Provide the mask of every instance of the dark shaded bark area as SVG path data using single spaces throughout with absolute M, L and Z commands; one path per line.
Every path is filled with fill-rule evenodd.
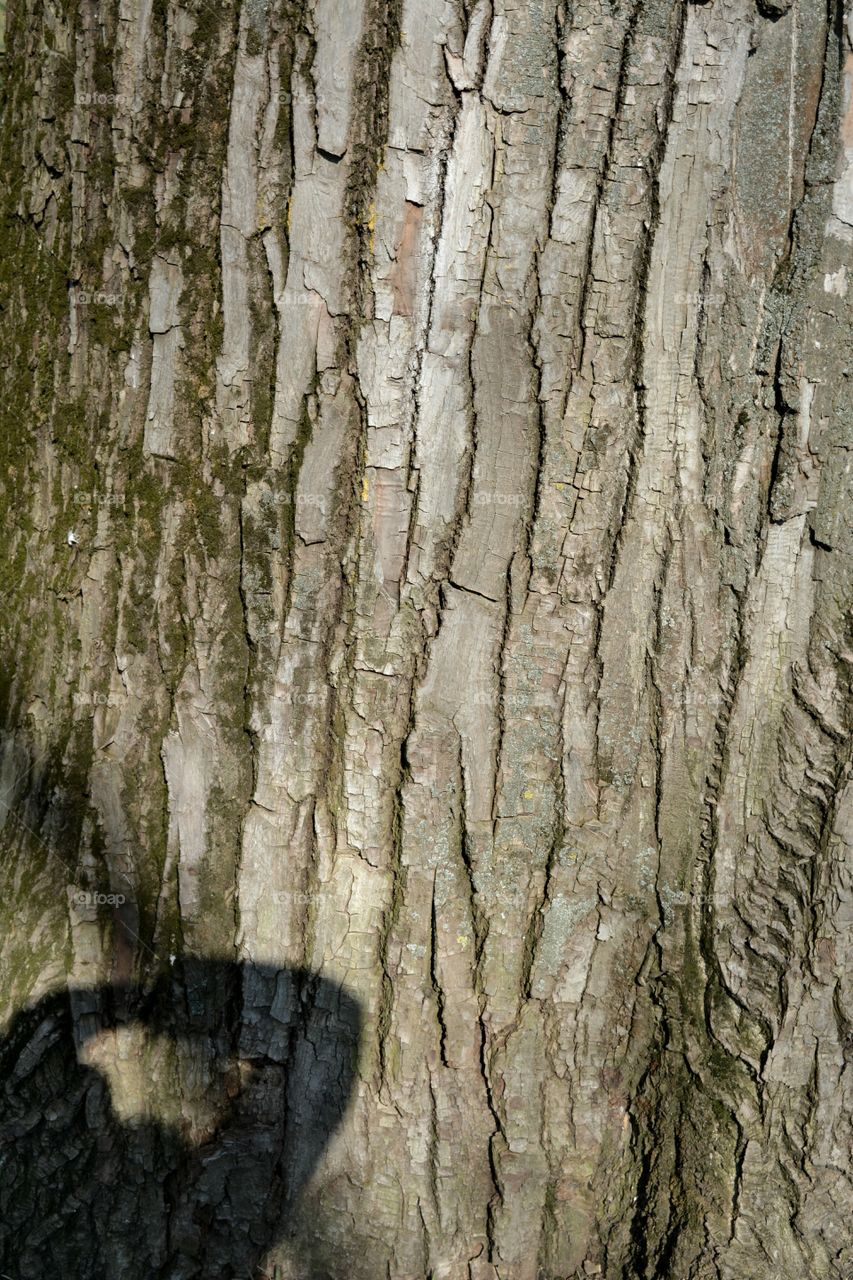
M 144 1275 L 180 1278 L 253 1276 L 279 1238 L 298 1235 L 291 1227 L 294 1207 L 343 1114 L 349 1096 L 360 1021 L 357 1005 L 333 985 L 304 973 L 191 959 L 174 965 L 149 991 L 120 986 L 78 988 L 47 997 L 18 1015 L 0 1051 L 5 1088 L 0 1131 L 3 1181 L 0 1265 L 19 1277 Z M 153 1116 L 135 1110 L 141 1080 L 155 1080 L 162 1104 Z M 112 1052 L 129 1065 L 125 1090 L 97 1067 Z M 194 1116 L 180 1106 L 189 1091 L 197 1109 Z

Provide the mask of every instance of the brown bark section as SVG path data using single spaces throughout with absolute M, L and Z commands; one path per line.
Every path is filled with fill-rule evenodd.
M 853 37 L 838 1 L 531 0 L 323 0 L 183 8 L 172 0 L 15 4 L 9 13 L 2 140 L 5 189 L 2 268 L 5 731 L 2 973 L 7 1036 L 0 1264 L 11 1275 L 225 1276 L 250 1262 L 269 1276 L 407 1280 L 850 1280 L 851 915 L 850 273 L 853 268 Z M 128 1247 L 137 1201 L 149 1252 Z M 148 1013 L 152 990 L 176 1011 L 159 1022 Z

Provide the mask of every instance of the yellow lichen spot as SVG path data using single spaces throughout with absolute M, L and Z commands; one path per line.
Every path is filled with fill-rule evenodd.
M 456 940 L 457 944 L 464 949 L 468 944 L 468 938 L 463 935 L 457 935 Z
M 555 487 L 558 491 L 563 491 L 566 485 L 562 482 L 556 482 Z
M 373 252 L 375 239 L 376 213 L 375 203 L 371 201 L 365 222 L 365 226 L 369 234 L 368 246 L 371 253 Z
M 534 798 L 534 793 L 531 789 L 527 789 L 522 793 L 525 800 L 530 800 Z
M 367 503 L 369 496 L 369 481 L 367 475 L 365 475 L 362 481 L 361 502 Z

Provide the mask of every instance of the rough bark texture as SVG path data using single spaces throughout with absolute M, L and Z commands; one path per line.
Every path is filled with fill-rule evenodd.
M 13 0 L 8 19 L 2 149 L 3 510 L 2 1006 L 5 1022 L 0 1268 L 13 1279 L 237 1275 L 364 1280 L 850 1280 L 853 897 L 850 377 L 853 373 L 853 25 L 837 0 L 312 0 L 189 0 Z

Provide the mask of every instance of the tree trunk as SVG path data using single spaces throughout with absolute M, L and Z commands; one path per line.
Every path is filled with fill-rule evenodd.
M 837 0 L 312 0 L 187 0 L 12 0 L 8 14 L 2 135 L 3 543 L 2 1052 L 0 1270 L 14 1279 L 277 1276 L 278 1280 L 851 1280 L 851 1134 L 853 1091 L 853 864 L 850 377 L 853 370 L 853 22 Z

